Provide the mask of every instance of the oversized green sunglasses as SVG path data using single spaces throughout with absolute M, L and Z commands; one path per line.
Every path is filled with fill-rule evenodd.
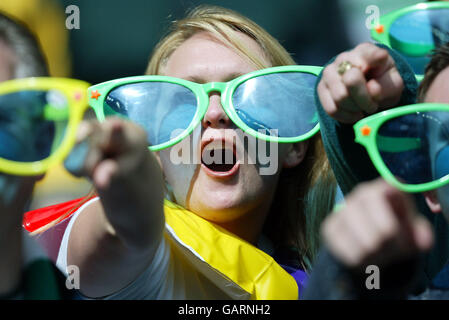
M 443 1 L 438 1 L 427 3 L 421 3 L 396 10 L 380 17 L 379 24 L 371 30 L 371 36 L 374 40 L 384 44 L 400 52 L 408 61 L 418 76 L 424 74 L 425 67 L 430 60 L 429 55 L 435 48 L 449 41 L 449 2 Z
M 354 126 L 355 136 L 355 141 L 359 143 L 365 147 L 374 165 L 383 178 L 398 189 L 408 192 L 423 192 L 438 188 L 449 183 L 449 104 L 423 103 L 396 108 L 381 112 L 358 121 Z
M 140 125 L 147 131 L 150 150 L 155 151 L 172 146 L 191 134 L 204 117 L 208 109 L 210 93 L 217 92 L 221 93 L 221 103 L 226 114 L 235 125 L 253 137 L 273 142 L 290 143 L 301 141 L 309 138 L 319 131 L 319 123 L 314 95 L 315 82 L 322 68 L 313 66 L 280 66 L 255 71 L 238 77 L 228 82 L 213 82 L 201 84 L 173 77 L 155 75 L 131 77 L 114 80 L 95 85 L 88 89 L 89 101 L 94 110 L 99 121 L 103 121 L 105 117 L 114 115 L 126 117 Z

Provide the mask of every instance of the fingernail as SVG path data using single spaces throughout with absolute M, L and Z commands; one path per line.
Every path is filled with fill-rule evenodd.
M 64 165 L 67 171 L 76 176 L 81 176 L 83 172 L 84 164 L 88 154 L 89 150 L 89 144 L 87 140 L 85 140 L 75 146 L 72 150 L 69 155 L 64 162 Z

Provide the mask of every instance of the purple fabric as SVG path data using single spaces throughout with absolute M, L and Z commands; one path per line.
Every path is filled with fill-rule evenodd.
M 298 288 L 298 297 L 300 298 L 307 285 L 308 277 L 307 273 L 302 269 L 301 262 L 300 264 L 301 259 L 296 248 L 282 246 L 277 248 L 272 256 L 276 262 L 294 278 L 297 284 Z
M 301 297 L 302 291 L 306 288 L 307 284 L 308 276 L 303 270 L 294 268 L 294 267 L 289 266 L 281 264 L 280 264 L 295 280 L 298 286 L 298 297 Z

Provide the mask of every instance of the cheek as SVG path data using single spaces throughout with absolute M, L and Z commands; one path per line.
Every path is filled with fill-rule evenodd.
M 173 155 L 172 148 L 171 148 L 160 151 L 159 155 L 162 166 L 162 168 L 166 181 L 171 187 L 177 201 L 180 205 L 184 205 L 186 201 L 187 194 L 193 182 L 196 170 L 199 165 L 193 164 L 184 164 L 182 163 L 178 164 L 175 159 L 173 162 Z

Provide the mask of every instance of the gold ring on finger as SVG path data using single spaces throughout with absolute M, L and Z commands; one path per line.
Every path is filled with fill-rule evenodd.
M 340 76 L 343 76 L 345 72 L 352 68 L 354 66 L 348 61 L 343 61 L 338 65 L 338 69 L 337 70 Z

